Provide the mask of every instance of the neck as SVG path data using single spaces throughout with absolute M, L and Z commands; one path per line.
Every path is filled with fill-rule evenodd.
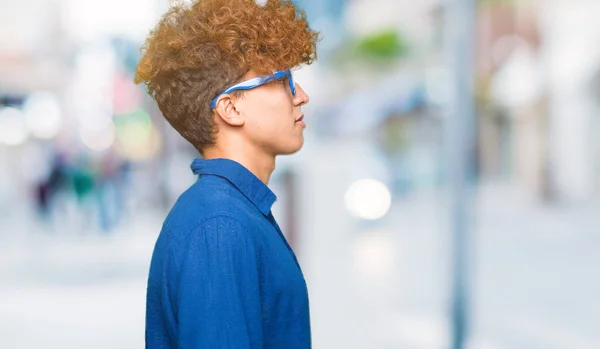
M 215 145 L 214 147 L 208 148 L 203 151 L 203 157 L 206 159 L 224 158 L 236 161 L 242 165 L 250 171 L 266 185 L 268 185 L 271 175 L 275 168 L 275 156 L 269 155 L 258 151 L 247 145 L 243 146 L 231 147 Z

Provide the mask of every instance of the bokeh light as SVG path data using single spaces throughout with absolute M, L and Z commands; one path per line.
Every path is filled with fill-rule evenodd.
M 23 144 L 27 139 L 29 135 L 24 116 L 21 110 L 13 107 L 0 108 L 0 143 L 10 146 L 15 146 Z
M 80 137 L 83 144 L 91 150 L 96 151 L 102 151 L 106 150 L 112 146 L 116 137 L 116 133 L 115 126 L 111 119 L 107 118 L 99 118 L 93 123 L 84 123 L 80 128 Z
M 140 160 L 149 158 L 157 153 L 160 147 L 160 135 L 153 126 L 150 117 L 146 111 L 142 109 L 138 109 L 129 114 L 117 116 L 114 121 L 116 128 L 116 133 L 118 141 L 118 151 L 126 158 L 132 160 Z
M 368 220 L 376 220 L 381 218 L 387 214 L 391 205 L 391 194 L 386 185 L 379 181 L 374 179 L 362 179 L 352 184 L 346 193 L 345 198 L 346 207 L 354 216 Z
M 60 104 L 57 97 L 51 93 L 39 92 L 29 96 L 25 102 L 23 109 L 29 131 L 34 136 L 41 139 L 51 139 L 57 136 L 60 131 L 62 126 L 63 118 L 61 111 Z
M 354 243 L 353 255 L 355 268 L 362 278 L 370 282 L 374 282 L 384 280 L 388 277 L 393 270 L 393 265 L 398 252 L 393 243 L 392 235 L 389 231 L 381 230 L 374 230 L 363 233 Z

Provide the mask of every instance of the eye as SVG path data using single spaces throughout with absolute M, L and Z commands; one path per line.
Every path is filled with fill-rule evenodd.
M 289 78 L 287 77 L 283 77 L 279 79 L 275 79 L 268 83 L 275 85 L 279 85 L 285 88 L 285 89 L 289 89 Z

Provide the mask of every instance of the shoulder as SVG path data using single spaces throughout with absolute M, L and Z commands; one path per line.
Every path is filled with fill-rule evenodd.
M 233 245 L 239 243 L 247 243 L 254 240 L 253 239 L 252 233 L 247 224 L 227 214 L 215 214 L 204 219 L 199 223 L 193 234 L 192 239 L 196 238 L 211 243 L 218 245 Z
M 220 242 L 224 243 L 228 242 L 247 245 L 256 241 L 262 217 L 260 212 L 234 187 L 224 179 L 214 177 L 207 180 L 199 180 L 180 196 L 167 216 L 164 222 L 161 233 L 161 239 L 168 251 L 177 255 L 183 252 L 181 246 L 185 246 L 211 243 L 213 248 L 215 243 Z
M 244 275 L 259 268 L 261 255 L 260 248 L 253 236 L 240 221 L 233 217 L 225 215 L 215 215 L 205 219 L 189 230 L 165 239 L 166 243 L 161 251 L 153 256 L 153 265 L 156 258 L 158 265 L 151 269 L 150 278 L 164 278 L 173 284 L 175 293 L 181 286 L 189 282 L 181 280 L 192 280 L 192 282 L 211 280 L 212 286 L 223 284 L 226 280 L 222 277 L 235 274 Z
M 208 221 L 216 217 L 235 217 L 240 221 L 248 221 L 252 216 L 256 214 L 250 205 L 242 194 L 224 179 L 213 177 L 204 179 L 197 181 L 180 196 L 170 211 L 164 223 L 164 228 L 177 231 L 182 230 L 189 231 Z
M 221 265 L 234 262 L 239 263 L 243 263 L 251 261 L 255 261 L 260 254 L 258 245 L 254 235 L 247 227 L 247 226 L 235 218 L 227 215 L 215 215 L 206 218 L 200 222 L 194 229 L 187 234 L 181 235 L 176 243 L 172 244 L 171 251 L 177 265 L 192 260 L 202 263 L 206 262 L 209 264 L 217 262 Z
M 255 229 L 252 223 L 238 219 L 229 214 L 217 213 L 202 216 L 202 219 L 186 220 L 175 218 L 165 221 L 162 228 L 155 246 L 155 253 L 170 255 L 173 257 L 179 256 L 187 250 L 193 249 L 218 248 L 232 248 L 236 245 L 255 245 L 256 238 Z

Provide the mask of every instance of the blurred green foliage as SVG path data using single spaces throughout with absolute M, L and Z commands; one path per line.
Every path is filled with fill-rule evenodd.
M 408 50 L 408 46 L 406 40 L 394 29 L 386 29 L 359 39 L 356 45 L 355 51 L 358 56 L 364 58 L 377 60 L 381 59 L 385 60 L 398 58 L 404 55 Z
M 338 48 L 333 55 L 333 63 L 336 68 L 341 68 L 349 63 L 363 63 L 374 67 L 375 68 L 384 66 L 389 63 L 394 63 L 405 57 L 410 52 L 408 41 L 397 29 L 385 29 L 360 37 L 349 37 Z

